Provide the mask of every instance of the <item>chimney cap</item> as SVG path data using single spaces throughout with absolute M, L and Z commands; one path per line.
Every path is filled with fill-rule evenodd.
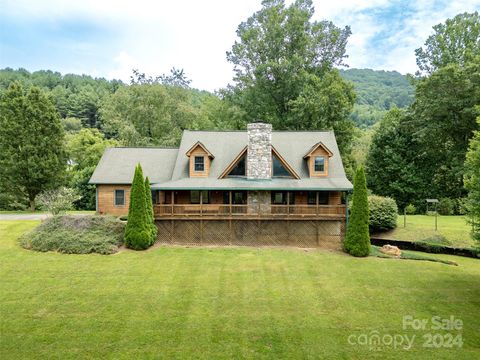
M 264 121 L 265 120 L 259 119 L 255 119 L 251 122 L 254 123 L 266 123 L 264 124 L 268 123 Z

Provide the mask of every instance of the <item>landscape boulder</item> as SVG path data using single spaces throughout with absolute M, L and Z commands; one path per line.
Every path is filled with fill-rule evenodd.
M 401 251 L 397 246 L 387 245 L 389 244 L 385 245 L 380 248 L 380 252 L 384 253 L 385 254 L 399 257 L 401 255 Z

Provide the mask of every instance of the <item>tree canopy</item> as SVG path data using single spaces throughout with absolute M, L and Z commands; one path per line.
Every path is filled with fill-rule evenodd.
M 417 51 L 417 56 L 422 70 L 426 70 L 426 76 L 416 78 L 415 101 L 404 111 L 392 110 L 384 119 L 373 137 L 367 161 L 367 177 L 370 188 L 377 194 L 395 198 L 401 209 L 412 202 L 420 210 L 425 208 L 425 198 L 445 198 L 444 202 L 454 203 L 454 212 L 460 212 L 462 200 L 467 194 L 464 186 L 465 162 L 469 142 L 478 126 L 476 119 L 480 114 L 478 106 L 480 102 L 480 56 L 475 56 L 480 39 L 480 34 L 477 30 L 478 13 L 460 15 L 434 27 L 436 33 L 427 40 L 429 53 Z
M 424 46 L 415 50 L 417 66 L 419 67 L 419 74 L 431 74 L 441 68 L 450 64 L 456 64 L 460 66 L 464 66 L 476 57 L 480 55 L 480 17 L 478 12 L 460 14 L 451 19 L 447 19 L 445 23 L 438 24 L 433 27 L 434 33 L 426 41 Z
M 0 166 L 2 186 L 5 190 L 25 194 L 28 198 L 31 210 L 35 210 L 35 199 L 38 194 L 55 186 L 61 184 L 66 166 L 66 154 L 64 144 L 64 131 L 52 100 L 40 88 L 32 86 L 26 93 L 19 82 L 13 82 L 2 95 L 0 101 Z
M 351 32 L 349 26 L 342 29 L 327 21 L 312 21 L 314 10 L 311 0 L 298 0 L 286 7 L 284 0 L 268 0 L 262 2 L 262 8 L 238 26 L 237 34 L 239 38 L 227 54 L 227 58 L 234 66 L 234 83 L 224 93 L 227 99 L 243 111 L 246 122 L 256 118 L 272 123 L 275 129 L 301 130 L 306 129 L 335 129 L 341 150 L 347 158 L 353 130 L 353 124 L 349 117 L 355 98 L 353 86 L 343 80 L 334 66 L 344 65 L 346 43 Z
M 97 129 L 83 128 L 79 132 L 67 134 L 67 152 L 69 160 L 68 175 L 68 183 L 81 197 L 75 204 L 77 208 L 91 210 L 95 210 L 95 185 L 89 184 L 88 182 L 105 149 L 111 147 L 118 145 L 117 141 L 113 139 L 105 139 L 105 135 Z
M 471 140 L 469 148 L 467 153 L 465 165 L 466 169 L 465 174 L 465 187 L 469 190 L 468 199 L 468 218 L 472 226 L 473 237 L 480 243 L 480 130 L 477 130 Z M 480 129 L 480 117 L 478 117 L 477 121 Z

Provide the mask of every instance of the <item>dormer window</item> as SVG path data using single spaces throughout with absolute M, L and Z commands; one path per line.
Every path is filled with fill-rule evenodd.
M 310 175 L 310 177 L 328 177 L 329 162 L 333 154 L 323 143 L 319 142 L 320 143 L 315 144 L 304 157 L 307 162 L 308 167 Z
M 314 159 L 314 171 L 317 173 L 324 173 L 325 171 L 325 157 L 323 156 L 315 156 Z
M 195 156 L 194 161 L 194 170 L 197 172 L 203 172 L 205 168 L 205 160 L 204 156 Z
M 200 142 L 196 142 L 189 150 L 186 154 L 189 158 L 189 173 L 190 177 L 208 177 L 211 163 L 214 158 L 213 154 L 209 152 L 209 150 Z

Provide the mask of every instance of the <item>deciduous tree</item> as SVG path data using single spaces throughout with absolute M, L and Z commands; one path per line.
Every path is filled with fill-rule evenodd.
M 465 176 L 465 186 L 468 191 L 468 201 L 467 205 L 468 211 L 468 217 L 469 221 L 472 226 L 472 235 L 480 244 L 480 130 L 478 130 L 470 141 L 470 145 L 466 156 L 465 169 L 466 167 Z M 477 121 L 480 126 L 480 116 Z
M 314 10 L 311 0 L 298 0 L 286 7 L 284 0 L 267 0 L 262 2 L 262 8 L 238 26 L 237 34 L 239 38 L 227 54 L 227 58 L 234 66 L 234 83 L 225 93 L 227 100 L 234 103 L 245 112 L 245 122 L 255 119 L 260 119 L 272 123 L 275 129 L 335 129 L 341 151 L 346 158 L 353 131 L 352 123 L 349 117 L 355 98 L 352 85 L 344 81 L 334 66 L 344 65 L 346 43 L 351 32 L 349 26 L 342 29 L 327 21 L 312 21 Z
M 172 146 L 177 144 L 181 136 L 182 131 L 195 122 L 198 112 L 191 104 L 189 90 L 177 87 L 168 87 L 158 84 L 133 85 L 121 88 L 106 100 L 101 110 L 101 119 L 104 129 L 108 135 L 121 141 L 124 145 L 131 146 L 162 145 Z
M 375 194 L 394 198 L 401 210 L 410 203 L 423 204 L 424 200 L 424 192 L 423 178 L 418 172 L 417 162 L 419 163 L 420 146 L 414 138 L 411 124 L 411 119 L 406 111 L 392 108 L 386 115 L 379 124 L 377 129 L 373 136 L 366 162 L 366 171 L 369 189 Z
M 105 139 L 105 136 L 97 129 L 84 128 L 75 134 L 69 134 L 67 137 L 67 150 L 70 164 L 68 168 L 69 182 L 70 186 L 75 189 L 81 195 L 81 199 L 75 202 L 75 206 L 79 209 L 90 210 L 95 210 L 95 185 L 89 184 L 88 182 L 103 153 L 107 147 L 112 147 L 118 145 L 117 141 L 110 139 Z
M 441 68 L 450 64 L 456 64 L 460 66 L 464 66 L 480 54 L 480 17 L 478 12 L 460 14 L 451 19 L 447 19 L 445 23 L 438 24 L 433 27 L 434 33 L 426 40 L 424 48 L 422 47 L 415 50 L 417 64 L 422 74 L 430 74 Z

